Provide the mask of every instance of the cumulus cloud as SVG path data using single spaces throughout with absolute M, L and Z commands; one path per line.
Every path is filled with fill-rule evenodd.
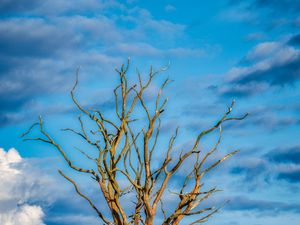
M 1 214 L 0 215 L 0 221 L 2 225 L 45 225 L 42 220 L 44 216 L 44 214 L 41 207 L 40 206 L 30 205 L 23 205 L 17 209 Z
M 11 171 L 17 171 L 8 167 L 12 163 L 17 163 L 21 161 L 22 159 L 18 152 L 13 148 L 11 149 L 7 152 L 4 151 L 4 149 L 0 148 L 0 162 L 2 167 L 1 170 L 4 171 L 10 170 Z
M 6 151 L 0 147 L 0 224 L 7 225 L 44 225 L 43 221 L 44 215 L 42 207 L 36 203 L 39 202 L 43 205 L 49 204 L 54 200 L 49 193 L 53 191 L 53 180 L 48 176 L 36 171 L 21 157 L 16 149 L 12 148 Z

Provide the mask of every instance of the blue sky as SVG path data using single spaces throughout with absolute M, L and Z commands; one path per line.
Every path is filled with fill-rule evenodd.
M 251 114 L 246 120 L 226 125 L 224 129 L 224 140 L 222 146 L 225 152 L 231 149 L 241 148 L 242 152 L 232 158 L 207 178 L 207 185 L 216 185 L 225 190 L 210 202 L 218 204 L 224 200 L 231 200 L 220 213 L 207 224 L 266 225 L 296 224 L 300 219 L 300 145 L 299 141 L 300 117 L 300 33 L 299 0 L 249 0 L 189 1 L 93 0 L 62 1 L 58 0 L 32 1 L 21 1 L 4 0 L 0 7 L 0 148 L 1 181 L 0 188 L 0 204 L 8 207 L 0 207 L 0 221 L 15 224 L 31 211 L 36 216 L 27 224 L 46 225 L 73 224 L 97 224 L 95 216 L 75 194 L 72 188 L 56 173 L 58 167 L 68 170 L 57 153 L 47 145 L 35 142 L 23 142 L 19 136 L 41 115 L 45 118 L 47 128 L 62 144 L 77 143 L 73 138 L 62 136 L 60 128 L 74 125 L 78 114 L 71 102 L 69 93 L 74 81 L 76 68 L 80 67 L 79 100 L 86 106 L 99 108 L 108 114 L 112 112 L 112 89 L 118 81 L 114 69 L 131 58 L 130 78 L 134 81 L 136 66 L 145 75 L 151 64 L 155 69 L 170 63 L 170 69 L 163 74 L 162 78 L 168 77 L 174 81 L 164 94 L 170 98 L 164 119 L 164 138 L 178 126 L 182 126 L 180 144 L 189 143 L 193 136 L 216 121 L 233 99 L 237 100 L 234 115 Z M 214 137 L 208 137 L 202 148 L 209 146 Z M 89 182 L 80 177 L 91 194 L 96 190 L 88 188 Z M 155 85 L 148 94 L 150 100 L 156 89 Z M 21 173 L 25 179 L 14 183 L 10 180 L 18 180 Z M 71 156 L 78 159 L 71 151 Z

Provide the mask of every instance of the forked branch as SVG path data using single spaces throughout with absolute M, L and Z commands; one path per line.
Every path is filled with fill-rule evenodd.
M 59 170 L 60 174 L 73 185 L 78 195 L 87 201 L 90 207 L 94 209 L 104 224 L 127 225 L 132 224 L 136 225 L 140 224 L 153 225 L 156 217 L 160 217 L 165 225 L 171 224 L 175 225 L 180 223 L 184 217 L 197 218 L 191 224 L 203 223 L 220 209 L 213 206 L 203 208 L 201 203 L 220 190 L 216 188 L 204 189 L 203 177 L 225 160 L 238 152 L 238 149 L 218 158 L 211 164 L 209 159 L 217 152 L 221 142 L 222 132 L 222 124 L 227 121 L 242 120 L 249 114 L 238 117 L 230 117 L 234 106 L 234 100 L 221 118 L 210 128 L 198 133 L 193 142 L 192 147 L 184 149 L 180 154 L 174 154 L 175 142 L 178 135 L 178 128 L 170 138 L 167 146 L 159 145 L 159 140 L 162 121 L 161 115 L 165 110 L 168 98 L 163 98 L 163 92 L 171 80 L 167 79 L 162 83 L 154 99 L 146 100 L 145 91 L 151 87 L 156 76 L 168 69 L 168 66 L 157 70 L 150 68 L 147 78 L 143 81 L 141 73 L 137 70 L 137 82 L 129 86 L 128 75 L 130 60 L 126 65 L 122 65 L 120 69 L 115 69 L 118 76 L 118 83 L 113 91 L 115 102 L 114 115 L 107 116 L 101 109 L 88 109 L 77 100 L 75 93 L 79 78 L 79 70 L 76 71 L 76 80 L 71 92 L 71 100 L 82 115 L 78 117 L 80 129 L 66 128 L 62 130 L 73 134 L 86 144 L 96 149 L 97 157 L 92 156 L 84 149 L 74 148 L 88 161 L 86 168 L 97 168 L 97 171 L 76 166 L 70 159 L 66 150 L 61 147 L 45 129 L 42 118 L 39 118 L 39 122 L 32 125 L 22 136 L 25 140 L 36 140 L 52 145 L 60 154 L 71 169 L 90 176 L 97 182 L 97 186 L 109 210 L 111 218 L 105 218 L 106 213 L 102 212 L 97 208 L 93 197 L 89 198 L 80 190 L 76 182 Z M 189 164 L 190 171 L 184 176 L 181 185 L 167 193 L 166 192 L 171 181 L 176 179 L 175 175 L 184 164 Z M 219 136 L 215 145 L 205 153 L 199 146 L 204 136 L 211 134 L 219 128 Z M 162 197 L 167 194 L 174 194 L 178 196 L 177 202 L 171 210 Z M 130 201 L 134 203 L 134 207 L 129 208 L 128 201 L 123 202 L 122 196 L 134 196 Z M 42 136 L 33 138 L 28 136 L 39 126 L 39 132 Z M 145 121 L 134 118 L 135 112 L 144 113 Z M 155 154 L 159 154 L 160 162 L 154 163 Z M 87 126 L 92 123 L 97 129 L 90 130 Z M 156 209 L 160 203 L 161 213 Z M 88 119 L 90 123 L 86 123 L 84 117 Z M 142 125 L 143 129 L 138 129 Z

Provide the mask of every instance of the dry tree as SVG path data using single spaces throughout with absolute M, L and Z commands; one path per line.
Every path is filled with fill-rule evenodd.
M 201 203 L 219 190 L 215 188 L 203 190 L 203 177 L 215 167 L 229 157 L 235 154 L 238 150 L 233 151 L 213 161 L 207 161 L 217 150 L 221 142 L 222 131 L 221 126 L 224 122 L 234 120 L 243 120 L 247 115 L 240 117 L 230 117 L 234 105 L 234 101 L 221 118 L 210 128 L 199 133 L 195 138 L 191 147 L 173 155 L 174 143 L 178 133 L 178 129 L 170 138 L 166 150 L 160 153 L 161 161 L 153 163 L 153 155 L 156 149 L 161 127 L 161 115 L 164 111 L 168 98 L 162 99 L 162 90 L 170 83 L 170 79 L 165 80 L 158 91 L 152 107 L 148 107 L 149 102 L 145 101 L 145 92 L 151 85 L 155 77 L 168 68 L 164 68 L 154 71 L 151 66 L 147 79 L 143 81 L 141 74 L 137 71 L 138 76 L 137 84 L 129 85 L 128 79 L 129 60 L 127 66 L 123 64 L 121 68 L 116 70 L 119 77 L 119 83 L 114 90 L 116 120 L 109 119 L 101 111 L 88 109 L 81 104 L 74 95 L 78 82 L 78 69 L 76 75 L 76 81 L 71 91 L 71 98 L 82 115 L 86 117 L 97 127 L 97 131 L 89 130 L 81 116 L 79 117 L 80 131 L 71 128 L 63 129 L 78 136 L 97 151 L 97 157 L 93 158 L 86 151 L 78 150 L 95 165 L 89 168 L 82 168 L 72 162 L 65 149 L 45 130 L 43 120 L 39 116 L 39 122 L 34 124 L 22 135 L 25 140 L 35 140 L 47 143 L 54 147 L 61 155 L 71 169 L 90 176 L 95 180 L 106 202 L 108 212 L 103 212 L 97 208 L 95 201 L 82 192 L 77 182 L 59 170 L 60 174 L 73 185 L 78 195 L 84 199 L 96 213 L 103 224 L 125 225 L 130 224 L 136 225 L 140 224 L 153 225 L 156 217 L 160 216 L 163 225 L 178 224 L 186 217 L 194 216 L 191 224 L 200 224 L 206 221 L 220 209 L 212 207 L 201 208 Z M 181 167 L 186 163 L 191 163 L 191 158 L 195 159 L 192 166 L 188 165 L 191 171 L 185 175 L 177 192 L 168 192 L 167 187 Z M 211 133 L 219 128 L 219 138 L 212 148 L 206 152 L 202 151 L 199 145 L 203 137 Z M 145 113 L 144 127 L 137 131 L 134 124 L 138 121 L 132 115 L 137 107 Z M 177 202 L 167 209 L 163 201 L 163 195 L 169 195 L 174 194 L 178 196 Z M 130 192 L 134 198 L 133 207 L 128 208 L 128 201 L 124 204 L 120 198 Z M 43 137 L 33 138 L 27 137 L 36 125 Z M 129 183 L 129 187 L 124 189 L 120 183 L 125 180 Z

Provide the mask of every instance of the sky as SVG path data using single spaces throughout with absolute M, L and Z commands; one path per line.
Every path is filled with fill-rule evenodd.
M 240 153 L 229 160 L 207 178 L 207 185 L 221 187 L 224 191 L 206 204 L 220 204 L 224 201 L 230 200 L 207 224 L 224 225 L 267 225 L 298 224 L 300 220 L 300 98 L 299 84 L 300 76 L 300 0 L 245 0 L 191 1 L 168 0 L 153 1 L 137 0 L 118 1 L 114 0 L 42 0 L 1 0 L 0 9 L 0 178 L 0 223 L 6 225 L 63 225 L 100 224 L 92 210 L 78 197 L 73 189 L 56 171 L 60 168 L 71 173 L 57 152 L 46 144 L 35 142 L 23 142 L 20 135 L 42 116 L 48 131 L 57 137 L 61 144 L 79 143 L 74 139 L 60 132 L 61 127 L 75 126 L 79 113 L 72 104 L 69 93 L 75 80 L 76 69 L 80 68 L 78 98 L 84 106 L 100 109 L 109 115 L 114 108 L 112 91 L 118 81 L 114 69 L 131 59 L 129 78 L 135 82 L 137 67 L 145 77 L 151 64 L 156 69 L 166 65 L 171 66 L 156 82 L 168 77 L 174 81 L 163 94 L 170 98 L 163 119 L 163 138 L 173 133 L 177 126 L 181 126 L 179 144 L 189 144 L 198 133 L 212 125 L 226 110 L 231 101 L 235 100 L 234 116 L 250 113 L 245 120 L 226 124 L 223 129 L 224 137 L 222 148 L 224 152 L 241 148 Z M 84 178 L 78 176 L 84 190 L 93 196 L 98 196 L 97 190 Z M 150 102 L 158 86 L 154 85 L 147 94 Z M 206 148 L 213 142 L 214 137 L 208 137 L 201 147 Z M 80 160 L 78 156 L 71 152 L 73 159 Z M 174 200 L 170 196 L 169 203 Z M 179 173 L 178 180 L 182 179 Z M 163 139 L 162 145 L 167 141 Z

